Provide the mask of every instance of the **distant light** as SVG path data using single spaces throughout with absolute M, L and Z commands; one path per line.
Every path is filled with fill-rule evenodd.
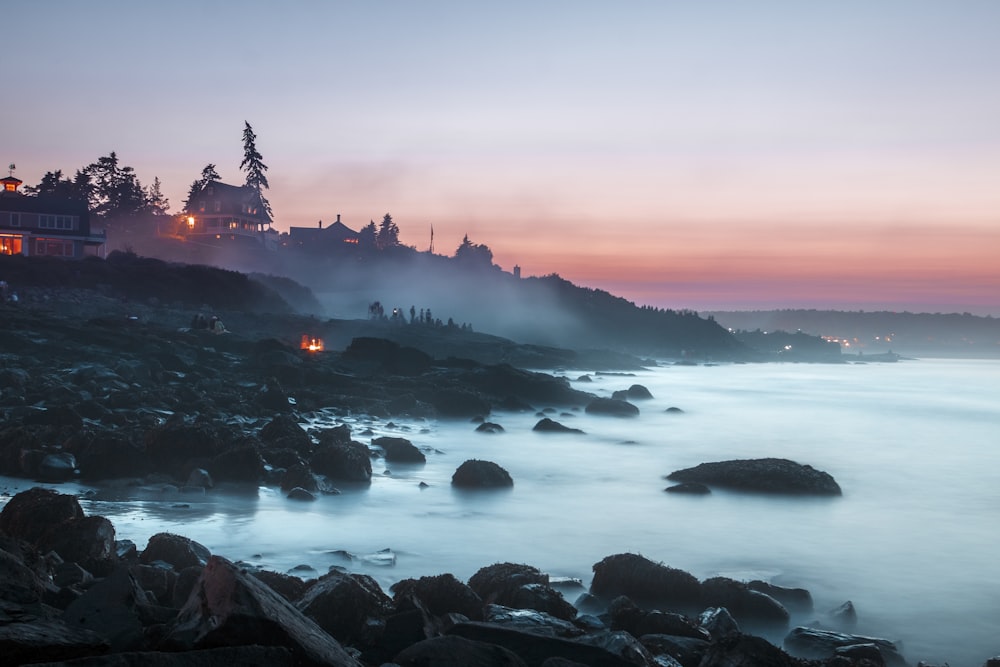
M 193 229 L 195 225 L 195 220 L 193 216 L 188 216 L 187 219 L 187 223 L 189 227 Z
M 792 349 L 792 345 L 785 345 L 784 348 L 787 351 Z

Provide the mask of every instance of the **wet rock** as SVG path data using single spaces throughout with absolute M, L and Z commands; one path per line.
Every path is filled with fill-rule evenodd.
M 670 610 L 693 610 L 701 607 L 701 584 L 694 576 L 684 571 L 654 562 L 635 554 L 624 553 L 607 557 L 593 566 L 594 575 L 590 592 L 609 601 L 620 595 L 625 595 L 641 605 Z
M 510 606 L 509 601 L 521 587 L 530 584 L 537 584 L 548 585 L 548 576 L 533 566 L 506 562 L 493 564 L 479 569 L 469 580 L 469 587 L 487 604 L 495 603 Z
M 392 609 L 392 601 L 370 576 L 358 574 L 345 574 L 335 571 L 325 575 L 311 585 L 295 606 L 299 610 L 332 636 L 342 643 L 359 646 L 372 646 L 379 641 L 385 618 Z
M 513 487 L 513 480 L 506 470 L 494 462 L 471 459 L 461 464 L 452 477 L 452 485 L 465 488 L 482 488 Z
M 400 667 L 428 667 L 432 665 L 450 665 L 468 667 L 527 667 L 526 663 L 510 650 L 494 644 L 469 639 L 459 636 L 440 636 L 418 642 L 408 647 L 396 655 L 392 662 Z
M 709 632 L 684 615 L 656 610 L 648 611 L 640 608 L 630 599 L 625 596 L 620 596 L 611 602 L 608 609 L 612 630 L 623 630 L 636 637 L 651 634 L 687 637 L 708 641 L 712 638 Z
M 492 396 L 515 397 L 517 402 L 556 405 L 579 405 L 587 403 L 592 398 L 591 394 L 573 389 L 567 379 L 543 373 L 522 370 L 506 364 L 499 364 L 479 367 L 463 375 L 461 379 L 470 385 Z
M 738 666 L 765 665 L 769 667 L 802 667 L 802 661 L 796 659 L 761 637 L 739 634 L 719 640 L 708 647 L 702 658 L 701 665 Z
M 207 423 L 187 424 L 181 419 L 175 419 L 146 432 L 144 440 L 147 454 L 155 469 L 169 474 L 178 479 L 185 479 L 190 466 L 188 461 L 209 459 L 222 451 L 231 439 L 232 431 Z
M 190 472 L 184 486 L 193 487 L 212 488 L 214 484 L 213 483 L 212 476 L 205 470 L 201 468 L 195 468 Z
M 115 532 L 113 524 L 105 517 L 92 516 L 74 519 L 64 522 L 49 534 L 44 542 L 44 549 L 55 551 L 64 561 L 77 563 L 91 572 L 100 576 L 109 573 L 117 559 Z
M 98 634 L 86 629 L 71 627 L 61 620 L 55 619 L 36 619 L 29 622 L 14 622 L 0 625 L 0 646 L 3 650 L 2 659 L 4 664 L 15 665 L 43 662 L 61 662 L 81 658 L 106 654 L 111 646 Z
M 278 414 L 260 430 L 258 437 L 270 449 L 292 449 L 302 454 L 308 453 L 312 447 L 312 441 L 306 432 L 291 415 L 284 415 Z M 351 440 L 348 436 L 347 441 Z
M 27 544 L 17 541 L 0 533 L 0 600 L 21 604 L 39 603 L 48 588 L 46 580 L 47 575 L 40 563 L 36 562 L 34 567 L 26 561 L 26 557 L 38 561 L 37 553 L 30 552 L 26 554 Z
M 221 481 L 248 483 L 255 483 L 262 479 L 264 472 L 264 460 L 256 444 L 251 440 L 244 440 L 218 454 L 209 461 L 208 468 L 214 478 Z
M 574 428 L 568 427 L 558 422 L 546 417 L 536 423 L 532 430 L 537 432 L 558 433 L 584 434 L 584 431 Z
M 142 617 L 145 609 L 149 607 L 150 601 L 126 568 L 117 568 L 111 575 L 98 581 L 65 609 L 63 619 L 68 625 L 96 632 L 116 651 L 138 650 L 145 648 Z
M 857 615 L 855 607 L 851 601 L 847 601 L 836 608 L 829 611 L 827 616 L 831 625 L 840 630 L 852 630 L 857 624 Z
M 311 492 L 301 487 L 295 487 L 288 491 L 286 496 L 289 500 L 304 501 L 310 502 L 316 500 L 316 496 Z
M 276 378 L 270 378 L 261 388 L 257 394 L 256 398 L 256 402 L 261 408 L 275 412 L 282 413 L 291 413 L 292 407 L 289 394 L 281 385 Z
M 532 608 L 524 607 L 517 608 L 494 604 L 486 606 L 485 620 L 490 623 L 537 634 L 570 638 L 578 637 L 584 634 L 583 630 L 568 620 Z
M 252 645 L 187 651 L 180 653 L 171 653 L 156 651 L 139 651 L 116 653 L 92 659 L 84 659 L 71 662 L 52 662 L 38 663 L 35 667 L 66 667 L 70 665 L 77 667 L 231 667 L 235 666 L 248 667 L 296 667 L 298 663 L 293 652 L 283 647 L 263 646 Z
M 747 583 L 748 588 L 768 595 L 775 599 L 791 612 L 806 613 L 813 611 L 813 601 L 809 591 L 802 588 L 793 588 L 783 587 L 759 580 L 754 580 Z
M 789 621 L 789 613 L 778 601 L 765 594 L 750 588 L 745 584 L 725 577 L 713 577 L 702 582 L 703 603 L 709 607 L 725 607 L 741 626 L 756 629 L 786 628 Z
M 354 364 L 361 364 L 373 370 L 393 375 L 413 376 L 422 374 L 430 370 L 433 360 L 428 354 L 414 348 L 401 346 L 397 343 L 385 339 L 370 337 L 357 337 L 352 340 L 341 356 L 343 361 Z
M 898 647 L 891 640 L 842 633 L 814 628 L 796 627 L 787 634 L 782 645 L 788 652 L 799 657 L 824 659 L 836 656 L 837 649 L 864 644 L 872 644 L 877 647 L 886 665 L 897 667 L 903 667 L 906 663 L 899 651 Z
M 667 408 L 664 412 L 670 414 L 683 414 L 684 410 L 678 407 L 672 406 Z
M 140 555 L 140 562 L 150 564 L 156 561 L 162 561 L 168 563 L 178 571 L 191 566 L 204 566 L 212 555 L 206 547 L 195 541 L 179 535 L 168 533 L 159 533 L 151 536 L 146 547 Z
M 490 422 L 483 422 L 476 427 L 475 431 L 479 433 L 490 434 L 499 434 L 504 432 L 504 428 L 498 424 Z
M 78 443 L 75 448 L 81 478 L 87 480 L 98 480 L 145 476 L 152 471 L 151 463 L 143 448 L 132 442 L 127 436 L 112 432 L 96 432 L 89 435 Z
M 385 461 L 395 463 L 426 463 L 426 456 L 418 449 L 407 438 L 393 437 L 378 437 L 371 442 L 373 446 L 381 448 L 385 453 Z
M 695 482 L 687 482 L 668 487 L 663 490 L 669 493 L 674 493 L 696 495 L 701 495 L 710 494 L 711 492 L 710 488 L 703 484 Z
M 66 521 L 83 518 L 83 510 L 75 497 L 40 487 L 36 487 L 17 494 L 7 502 L 0 514 L 0 530 L 11 536 L 24 540 L 33 545 L 39 545 L 52 530 Z
M 668 634 L 647 634 L 638 637 L 639 641 L 651 653 L 658 656 L 666 655 L 677 661 L 683 667 L 699 667 L 703 656 L 711 644 L 708 640 Z
M 243 572 L 232 563 L 214 555 L 204 569 L 191 596 L 170 628 L 160 647 L 166 650 L 187 650 L 226 646 L 258 645 L 286 647 L 292 651 L 298 664 L 310 666 L 360 667 L 360 663 L 343 649 L 339 643 L 286 600 L 255 578 Z
M 622 417 L 633 417 L 639 415 L 639 409 L 627 401 L 610 398 L 595 398 L 585 407 L 585 412 L 589 414 Z
M 370 482 L 372 474 L 370 455 L 368 448 L 364 445 L 354 441 L 344 444 L 320 444 L 310 459 L 310 464 L 313 470 L 334 480 L 357 482 Z
M 403 580 L 395 584 L 392 588 L 394 602 L 399 609 L 401 601 L 410 597 L 416 597 L 426 610 L 433 615 L 440 616 L 450 613 L 459 613 L 471 620 L 484 620 L 484 604 L 482 599 L 471 587 L 457 579 L 451 573 L 442 575 Z
M 299 600 L 305 593 L 308 587 L 305 581 L 298 577 L 276 572 L 264 570 L 252 571 L 250 574 L 262 582 L 284 598 L 293 604 Z
M 317 478 L 308 467 L 301 463 L 297 463 L 288 468 L 282 475 L 279 486 L 282 490 L 287 492 L 299 487 L 311 493 L 315 493 L 319 490 L 319 486 Z
M 838 484 L 828 473 L 786 459 L 767 458 L 761 459 L 733 460 L 701 464 L 695 467 L 676 471 L 668 475 L 667 479 L 682 482 L 697 482 L 740 490 L 782 494 L 838 495 L 842 493 Z
M 579 639 L 571 639 L 542 635 L 486 623 L 465 622 L 456 624 L 448 630 L 448 636 L 457 636 L 506 648 L 517 655 L 524 664 L 539 665 L 549 658 L 562 658 L 593 667 L 635 667 L 639 665 L 648 665 L 648 654 L 632 637 L 630 643 L 623 633 L 616 633 L 610 638 L 606 635 L 595 635 L 586 637 L 591 643 L 585 643 Z M 625 657 L 619 653 L 627 641 L 629 649 L 643 653 L 645 662 L 637 662 L 632 655 Z M 428 664 L 466 664 L 462 663 L 423 663 Z
M 41 480 L 50 481 L 65 481 L 74 478 L 78 472 L 76 458 L 70 452 L 59 452 L 46 455 L 38 465 L 37 474 Z
M 734 636 L 740 634 L 740 629 L 737 622 L 725 607 L 711 607 L 704 610 L 699 616 L 699 625 L 715 639 L 719 639 Z

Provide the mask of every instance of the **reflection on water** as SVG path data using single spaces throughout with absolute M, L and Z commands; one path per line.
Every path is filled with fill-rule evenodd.
M 375 458 L 371 485 L 340 487 L 342 493 L 307 503 L 288 501 L 277 488 L 223 487 L 199 496 L 134 487 L 88 489 L 65 484 L 60 489 L 83 493 L 85 511 L 110 517 L 120 536 L 144 546 L 150 535 L 163 530 L 183 534 L 230 558 L 285 572 L 304 564 L 307 578 L 337 566 L 373 575 L 385 588 L 402 578 L 450 572 L 465 580 L 481 567 L 500 561 L 522 562 L 589 584 L 592 565 L 608 555 L 630 550 L 704 578 L 721 574 L 740 579 L 760 578 L 813 591 L 817 611 L 805 623 L 851 598 L 859 613 L 859 632 L 903 640 L 908 658 L 976 667 L 1000 650 L 1000 579 L 995 561 L 1000 541 L 1000 453 L 995 436 L 1000 414 L 1000 362 L 917 361 L 888 365 L 747 365 L 661 368 L 626 377 L 600 375 L 576 387 L 605 396 L 636 382 L 647 386 L 655 398 L 639 402 L 640 418 L 623 420 L 559 411 L 554 418 L 586 435 L 534 433 L 534 414 L 499 413 L 491 416 L 506 432 L 485 436 L 465 422 L 389 424 L 368 418 L 337 419 L 329 410 L 310 414 L 309 425 L 351 424 L 357 440 L 367 443 L 382 434 L 409 437 L 427 456 L 426 465 L 389 465 Z M 703 497 L 664 494 L 667 473 L 706 461 L 769 456 L 790 458 L 830 472 L 845 491 L 841 498 L 785 498 L 719 491 Z M 470 457 L 494 461 L 511 472 L 513 489 L 475 493 L 451 489 L 451 474 Z M 0 479 L 0 491 L 8 495 L 32 484 Z M 665 412 L 671 405 L 683 408 L 683 415 Z

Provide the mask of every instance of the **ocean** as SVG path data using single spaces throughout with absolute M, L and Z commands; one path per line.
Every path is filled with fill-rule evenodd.
M 633 552 L 704 578 L 722 575 L 742 580 L 759 579 L 812 591 L 816 611 L 793 619 L 793 626 L 823 619 L 826 613 L 850 599 L 859 615 L 855 632 L 899 641 L 908 661 L 950 662 L 951 667 L 978 667 L 1000 649 L 1000 361 L 924 359 L 882 364 L 732 364 L 660 367 L 625 375 L 556 370 L 578 388 L 603 396 L 638 383 L 650 389 L 653 399 L 635 402 L 642 414 L 626 419 L 587 415 L 581 410 L 554 410 L 545 416 L 586 432 L 582 435 L 534 433 L 537 414 L 497 412 L 489 417 L 506 431 L 486 436 L 468 422 L 385 420 L 313 412 L 304 425 L 352 424 L 356 439 L 367 444 L 380 434 L 407 437 L 428 455 L 425 465 L 389 465 L 377 458 L 370 487 L 340 486 L 342 493 L 307 503 L 286 500 L 278 489 L 214 489 L 203 495 L 59 485 L 60 491 L 81 493 L 85 512 L 111 518 L 120 539 L 131 539 L 142 549 L 151 535 L 165 530 L 194 538 L 216 553 L 272 570 L 316 576 L 334 565 L 374 576 L 386 590 L 399 579 L 449 572 L 465 581 L 482 566 L 505 561 L 530 564 L 556 577 L 571 577 L 589 586 L 593 564 L 614 553 Z M 781 497 L 717 490 L 703 497 L 664 493 L 667 473 L 703 462 L 762 457 L 788 458 L 830 472 L 843 489 L 843 497 Z M 451 488 L 450 477 L 463 460 L 492 460 L 508 470 L 515 483 L 510 490 L 468 492 Z M 0 478 L 0 504 L 32 482 Z

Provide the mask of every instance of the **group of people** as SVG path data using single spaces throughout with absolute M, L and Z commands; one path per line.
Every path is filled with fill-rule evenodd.
M 222 322 L 218 317 L 214 315 L 208 318 L 202 313 L 198 313 L 193 317 L 190 329 L 195 330 L 206 330 L 218 334 L 225 333 L 226 330 Z

